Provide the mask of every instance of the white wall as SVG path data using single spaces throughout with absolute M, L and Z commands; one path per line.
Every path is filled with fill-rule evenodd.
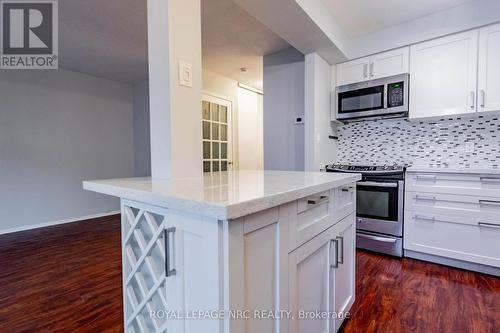
M 240 88 L 238 90 L 238 132 L 239 170 L 262 170 L 264 166 L 263 163 L 263 96 L 255 92 Z
M 331 66 L 322 58 L 316 53 L 312 53 L 305 56 L 305 153 L 305 169 L 309 171 L 318 171 L 336 160 L 337 142 L 329 137 L 336 136 L 336 125 L 330 121 L 331 117 L 331 95 L 332 83 Z
M 51 71 L 0 71 L 0 233 L 30 228 L 37 225 L 112 211 L 119 209 L 118 199 L 82 190 L 82 180 L 133 176 L 134 172 L 132 117 L 132 87 L 128 85 L 64 70 Z
M 133 122 L 134 144 L 134 175 L 137 177 L 151 176 L 151 157 L 150 134 L 149 98 L 149 89 L 148 80 L 134 85 L 133 90 Z
M 201 92 L 202 80 L 201 55 L 201 15 L 200 0 L 174 0 L 164 1 L 148 0 L 148 51 L 150 103 L 151 153 L 152 176 L 158 178 L 193 176 L 202 175 L 202 125 L 200 119 Z M 179 84 L 179 65 L 181 61 L 190 64 L 192 69 L 192 87 L 187 87 Z
M 264 169 L 269 170 L 304 170 L 304 125 L 293 124 L 296 116 L 304 116 L 304 55 L 291 47 L 283 51 L 273 54 L 264 57 L 264 74 L 263 78 L 264 88 Z

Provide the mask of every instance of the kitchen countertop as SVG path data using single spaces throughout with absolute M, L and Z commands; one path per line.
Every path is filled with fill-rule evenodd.
M 361 174 L 323 173 L 319 172 L 265 171 L 228 171 L 230 172 L 208 173 L 198 177 L 186 178 L 156 179 L 150 178 L 133 178 L 87 181 L 83 181 L 83 188 L 87 190 L 159 206 L 211 217 L 223 220 L 233 219 L 260 211 L 327 190 L 355 182 L 361 179 Z
M 434 172 L 451 173 L 474 174 L 491 174 L 500 175 L 500 169 L 488 168 L 482 168 L 450 167 L 440 167 L 418 166 L 412 166 L 407 168 L 407 172 Z

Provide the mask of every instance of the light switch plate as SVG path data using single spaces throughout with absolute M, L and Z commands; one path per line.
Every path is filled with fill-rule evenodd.
M 179 61 L 179 85 L 188 87 L 192 87 L 193 86 L 192 75 L 192 66 L 191 64 L 184 61 Z

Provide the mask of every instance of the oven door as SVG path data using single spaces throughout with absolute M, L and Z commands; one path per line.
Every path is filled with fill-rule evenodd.
M 403 213 L 404 181 L 362 181 L 357 183 L 357 229 L 401 237 L 403 229 Z

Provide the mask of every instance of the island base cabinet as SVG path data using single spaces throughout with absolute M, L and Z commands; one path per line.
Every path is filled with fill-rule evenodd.
M 346 314 L 354 302 L 355 237 L 355 215 L 352 214 L 289 254 L 289 309 L 293 317 L 290 321 L 289 333 L 306 333 L 313 332 L 330 333 L 337 332 Z
M 219 330 L 220 323 L 218 319 L 191 318 L 193 311 L 205 309 L 219 309 L 220 278 L 219 273 L 219 250 L 217 246 L 220 228 L 218 220 L 207 218 L 127 200 L 122 200 L 121 206 L 122 218 L 122 243 L 124 320 L 125 332 L 215 332 Z

